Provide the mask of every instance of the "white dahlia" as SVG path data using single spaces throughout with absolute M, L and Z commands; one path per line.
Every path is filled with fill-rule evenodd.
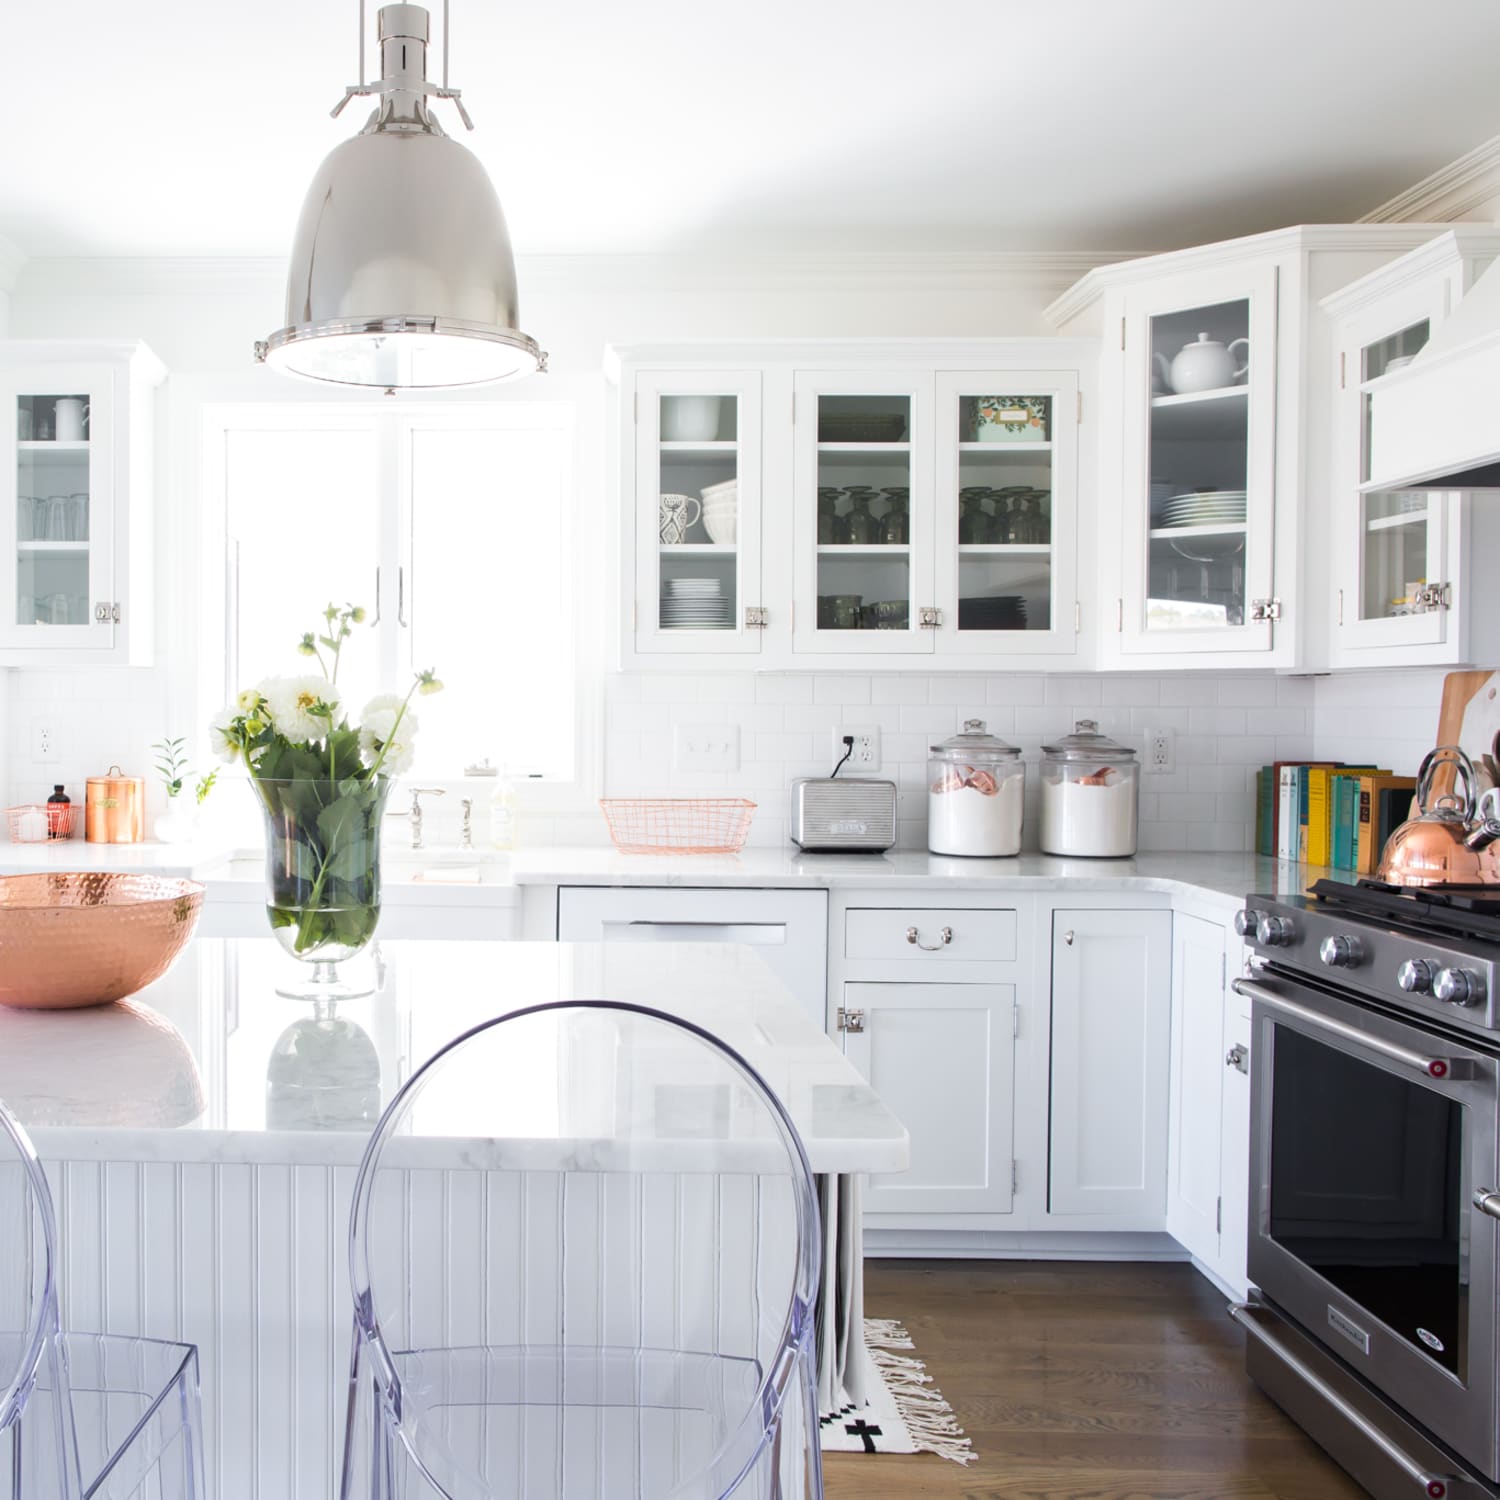
M 371 699 L 365 706 L 360 716 L 359 740 L 362 762 L 371 768 L 380 760 L 382 773 L 394 776 L 409 770 L 414 756 L 414 739 L 418 725 L 416 715 L 409 709 L 402 715 L 403 699 L 398 695 L 384 694 Z
M 326 737 L 332 725 L 338 724 L 341 714 L 341 702 L 338 688 L 323 676 L 304 676 L 264 679 L 257 688 L 276 733 L 293 743 L 320 740 Z

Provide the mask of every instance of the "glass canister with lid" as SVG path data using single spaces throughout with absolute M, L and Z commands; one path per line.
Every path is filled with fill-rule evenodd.
M 987 733 L 983 720 L 966 720 L 962 732 L 932 747 L 928 765 L 928 847 L 932 853 L 979 857 L 1014 856 L 1020 852 L 1024 796 L 1024 769 L 1019 749 Z
M 1099 732 L 1095 720 L 1079 720 L 1072 733 L 1043 748 L 1041 771 L 1041 849 L 1048 854 L 1105 858 L 1130 856 L 1136 852 L 1140 766 L 1133 751 Z

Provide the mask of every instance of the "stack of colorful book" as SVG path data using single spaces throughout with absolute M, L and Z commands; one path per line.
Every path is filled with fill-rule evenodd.
M 1287 861 L 1375 874 L 1386 839 L 1407 818 L 1416 780 L 1372 765 L 1349 765 L 1342 762 L 1277 762 L 1258 771 L 1256 805 L 1257 853 Z

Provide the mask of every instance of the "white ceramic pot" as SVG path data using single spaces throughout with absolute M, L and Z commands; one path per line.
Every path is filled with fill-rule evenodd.
M 661 438 L 665 441 L 713 441 L 717 438 L 722 397 L 695 394 L 670 396 L 663 399 L 661 410 Z
M 153 834 L 160 843 L 175 844 L 189 842 L 193 837 L 196 826 L 196 811 L 191 807 L 178 806 L 179 799 L 169 799 L 167 809 L 153 820 Z
M 1175 394 L 1187 394 L 1228 387 L 1247 375 L 1249 367 L 1249 344 L 1246 338 L 1236 339 L 1227 346 L 1211 339 L 1206 332 L 1201 332 L 1196 341 L 1183 346 L 1168 366 L 1164 356 L 1158 354 L 1154 358 L 1167 386 Z M 1241 346 L 1246 350 L 1244 364 L 1236 366 L 1234 351 Z
M 55 423 L 54 440 L 59 441 L 82 441 L 85 435 L 85 425 L 90 408 L 81 398 L 66 397 L 57 399 L 55 406 Z

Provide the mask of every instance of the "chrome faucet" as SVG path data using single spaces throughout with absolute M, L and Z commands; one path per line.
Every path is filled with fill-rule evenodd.
M 392 813 L 387 816 L 403 816 L 409 819 L 411 831 L 411 850 L 420 850 L 422 846 L 423 809 L 420 800 L 423 795 L 433 795 L 440 796 L 445 794 L 443 789 L 412 787 L 411 792 L 411 806 L 407 813 Z

